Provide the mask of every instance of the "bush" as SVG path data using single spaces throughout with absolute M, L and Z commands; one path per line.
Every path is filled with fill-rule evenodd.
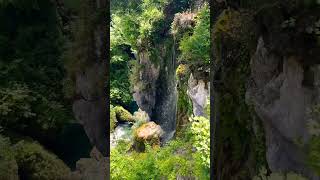
M 209 168 L 205 167 L 198 158 L 200 156 L 200 152 L 192 152 L 192 143 L 181 139 L 173 140 L 161 148 L 154 149 L 147 145 L 145 153 L 130 152 L 132 153 L 126 153 L 129 148 L 130 144 L 119 144 L 115 149 L 111 150 L 111 179 L 164 179 L 175 180 L 178 176 L 191 177 L 196 177 L 202 180 L 210 179 L 209 174 Z
M 191 127 L 191 132 L 193 135 L 194 145 L 198 152 L 199 151 L 201 155 L 201 157 L 200 157 L 202 162 L 206 167 L 210 168 L 210 120 L 206 118 L 201 116 L 199 117 L 191 117 L 190 120 L 192 124 Z
M 196 18 L 196 23 L 195 27 L 191 36 L 187 33 L 181 40 L 179 48 L 181 52 L 181 55 L 180 59 L 189 61 L 202 63 L 209 64 L 210 60 L 210 16 L 209 9 L 208 5 L 205 5 L 202 10 L 200 10 L 195 18 Z
M 70 170 L 63 162 L 63 161 L 59 159 L 53 154 L 44 149 L 41 145 L 35 142 L 20 141 L 13 147 L 15 152 L 16 152 L 15 157 L 18 164 L 19 170 L 19 174 L 23 179 L 42 180 L 59 180 L 63 179 L 69 175 Z
M 46 97 L 36 92 L 31 90 L 26 84 L 15 83 L 11 83 L 9 87 L 4 88 L 0 88 L 0 116 L 3 118 L 0 121 L 0 125 L 6 124 L 6 128 L 13 128 L 16 130 L 23 130 L 28 128 L 31 132 L 35 129 L 40 132 L 33 132 L 40 134 L 50 130 L 57 129 L 61 127 L 69 119 L 69 115 L 67 111 L 63 105 L 59 102 L 50 100 Z
M 0 179 L 3 180 L 9 179 L 11 180 L 18 179 L 18 167 L 16 162 L 15 159 L 12 147 L 11 146 L 9 139 L 5 138 L 0 135 L 0 175 Z

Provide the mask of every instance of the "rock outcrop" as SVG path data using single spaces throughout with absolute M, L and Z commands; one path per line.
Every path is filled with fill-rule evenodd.
M 292 172 L 300 173 L 312 179 L 320 179 L 320 177 L 316 176 L 306 165 L 306 155 L 303 149 L 308 141 L 310 135 L 307 127 L 308 123 L 308 117 L 307 112 L 317 101 L 316 95 L 318 95 L 319 89 L 311 81 L 311 86 L 316 88 L 312 88 L 304 83 L 307 81 L 306 73 L 307 69 L 303 64 L 303 60 L 297 57 L 281 57 L 269 52 L 265 46 L 263 38 L 260 37 L 256 51 L 251 60 L 251 74 L 253 81 L 249 86 L 247 90 L 246 99 L 248 104 L 252 104 L 257 114 L 263 122 L 265 132 L 267 152 L 266 157 L 271 171 L 276 172 Z M 313 74 L 319 74 L 318 69 L 314 69 Z M 296 143 L 301 140 L 301 144 Z M 315 81 L 320 81 L 315 79 Z
M 108 174 L 109 170 L 109 160 L 102 155 L 96 148 L 93 148 L 93 149 L 90 154 L 91 158 L 83 158 L 78 161 L 76 165 L 76 171 L 72 172 L 71 176 L 70 174 L 70 179 L 75 180 L 108 180 L 109 178 Z
M 133 97 L 139 107 L 144 111 L 146 111 L 151 117 L 156 101 L 156 83 L 158 79 L 159 75 L 159 67 L 158 67 L 152 63 L 150 59 L 149 54 L 147 51 L 141 51 L 138 56 L 139 60 L 139 64 L 142 68 L 139 70 L 139 74 L 137 74 L 138 78 L 138 83 L 137 81 L 133 88 L 134 94 L 133 92 Z
M 142 110 L 147 112 L 150 118 L 154 120 L 158 124 L 159 124 L 164 131 L 165 132 L 164 136 L 163 141 L 166 141 L 173 137 L 175 131 L 176 119 L 176 108 L 177 94 L 176 89 L 175 68 L 175 59 L 172 45 L 166 45 L 160 44 L 157 48 L 159 55 L 158 57 L 150 57 L 150 53 L 145 50 L 141 50 L 138 54 L 139 60 L 139 77 L 137 82 L 134 82 L 134 92 L 133 96 L 138 105 Z
M 196 80 L 191 73 L 189 80 L 188 81 L 188 88 L 187 93 L 191 100 L 192 100 L 193 110 L 193 115 L 196 116 L 205 116 L 205 114 L 204 109 L 207 104 L 207 100 L 209 96 L 209 94 L 208 85 L 202 80 Z

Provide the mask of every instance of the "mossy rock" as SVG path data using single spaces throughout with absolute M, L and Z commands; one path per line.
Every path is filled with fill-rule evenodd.
M 20 178 L 24 179 L 41 180 L 63 180 L 68 178 L 71 173 L 69 167 L 66 166 L 62 160 L 61 160 L 55 155 L 44 149 L 41 145 L 36 142 L 26 141 L 22 140 L 13 146 L 15 153 L 15 157 L 19 168 L 19 172 Z
M 184 64 L 181 64 L 177 67 L 176 72 L 176 76 L 180 79 L 188 76 L 186 75 L 189 75 L 189 68 L 188 66 Z
M 17 180 L 19 179 L 18 174 L 18 166 L 15 160 L 14 155 L 9 139 L 0 136 L 0 180 Z
M 131 113 L 125 109 L 121 106 L 117 106 L 113 109 L 115 110 L 116 117 L 118 121 L 127 122 L 133 122 L 135 121 Z
M 144 151 L 146 143 L 150 145 L 154 148 L 156 148 L 160 147 L 160 139 L 163 133 L 163 131 L 160 125 L 158 125 L 154 122 L 150 121 L 151 122 L 146 123 L 135 129 L 134 134 L 134 148 L 139 152 Z
M 110 131 L 113 132 L 116 126 L 117 121 L 115 108 L 112 106 L 110 106 Z

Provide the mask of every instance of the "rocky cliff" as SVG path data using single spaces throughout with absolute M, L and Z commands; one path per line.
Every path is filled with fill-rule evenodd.
M 283 173 L 294 172 L 310 179 L 319 179 L 316 168 L 310 162 L 310 143 L 315 137 L 310 133 L 309 124 L 316 121 L 310 117 L 310 112 L 319 102 L 318 86 L 319 42 L 318 35 L 319 3 L 309 1 L 275 1 L 269 2 L 244 2 L 232 1 L 216 2 L 219 14 L 215 16 L 213 30 L 212 32 L 215 58 L 214 79 L 215 98 L 217 99 L 215 120 L 219 122 L 217 129 L 217 151 L 216 170 L 218 179 L 248 179 L 259 173 L 261 168 L 266 169 L 268 174 L 273 173 Z

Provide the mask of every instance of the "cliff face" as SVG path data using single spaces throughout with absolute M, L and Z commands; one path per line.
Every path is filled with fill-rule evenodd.
M 106 79 L 107 68 L 106 45 L 107 45 L 106 38 L 107 33 L 105 28 L 106 26 L 104 17 L 100 17 L 99 14 L 93 13 L 92 15 L 99 22 L 93 25 L 83 20 L 82 28 L 87 28 L 93 31 L 86 35 L 86 40 L 89 51 L 85 51 L 83 56 L 86 66 L 79 69 L 75 74 L 75 89 L 76 97 L 73 106 L 73 110 L 75 117 L 83 126 L 92 144 L 106 157 L 108 153 L 108 140 L 109 138 L 107 130 L 108 123 L 107 118 L 107 109 L 105 105 L 107 101 L 106 91 L 103 85 Z M 104 10 L 107 6 L 106 1 L 102 0 L 98 0 L 93 2 L 87 2 L 87 7 L 90 12 L 98 12 Z
M 150 52 L 144 51 L 139 52 L 138 58 L 140 69 L 139 67 L 138 82 L 134 86 L 134 92 L 133 96 L 138 105 L 142 110 L 147 112 L 153 122 L 154 121 L 160 125 L 165 132 L 164 137 L 164 141 L 166 141 L 172 137 L 175 131 L 176 115 L 176 100 L 177 92 L 176 94 L 175 65 L 175 60 L 174 53 L 175 49 L 172 49 L 172 43 L 165 43 L 165 44 L 157 46 L 157 52 L 160 56 L 150 56 Z M 169 37 L 168 41 L 174 40 Z
M 146 51 L 140 51 L 138 55 L 139 66 L 141 66 L 138 71 L 139 72 L 135 75 L 139 77 L 138 78 L 137 83 L 133 85 L 133 92 L 134 90 L 133 96 L 139 107 L 150 115 L 152 115 L 153 109 L 155 108 L 156 98 L 156 90 L 157 92 L 156 85 L 157 80 L 159 77 L 159 72 L 160 68 L 151 62 L 149 53 Z
M 264 47 L 264 43 L 262 38 L 260 38 L 256 52 L 251 61 L 251 73 L 254 83 L 248 87 L 247 92 L 248 103 L 253 103 L 254 109 L 262 121 L 265 129 L 266 143 L 267 150 L 266 155 L 270 169 L 275 172 L 282 172 L 291 171 L 303 174 L 313 179 L 317 179 L 314 174 L 305 164 L 307 154 L 304 151 L 307 143 L 310 138 L 310 134 L 308 128 L 309 119 L 308 114 L 308 109 L 311 109 L 313 105 L 318 103 L 319 91 L 318 87 L 311 88 L 303 84 L 307 69 L 303 68 L 302 60 L 294 56 L 288 57 L 280 57 L 271 53 Z M 310 71 L 314 74 L 319 74 L 318 68 L 312 68 Z M 320 80 L 314 79 L 315 83 Z M 298 141 L 303 144 L 297 144 Z
M 319 17 L 319 4 L 303 1 L 275 1 L 269 2 L 259 2 L 250 4 L 229 2 L 220 3 L 220 13 L 214 23 L 212 34 L 213 40 L 215 61 L 216 65 L 214 78 L 217 103 L 215 107 L 219 115 L 215 117 L 219 122 L 217 132 L 217 154 L 216 169 L 218 178 L 229 178 L 246 179 L 258 174 L 261 168 L 266 168 L 268 173 L 284 173 L 293 172 L 304 176 L 310 179 L 320 179 L 316 169 L 310 163 L 310 144 L 315 137 L 310 130 L 310 123 L 314 123 L 315 119 L 310 117 L 310 112 L 319 102 L 319 48 L 320 44 L 317 35 L 319 28 L 317 24 Z M 252 7 L 260 7 L 258 12 Z M 228 5 L 232 8 L 224 10 Z M 239 140 L 236 134 L 242 136 Z

